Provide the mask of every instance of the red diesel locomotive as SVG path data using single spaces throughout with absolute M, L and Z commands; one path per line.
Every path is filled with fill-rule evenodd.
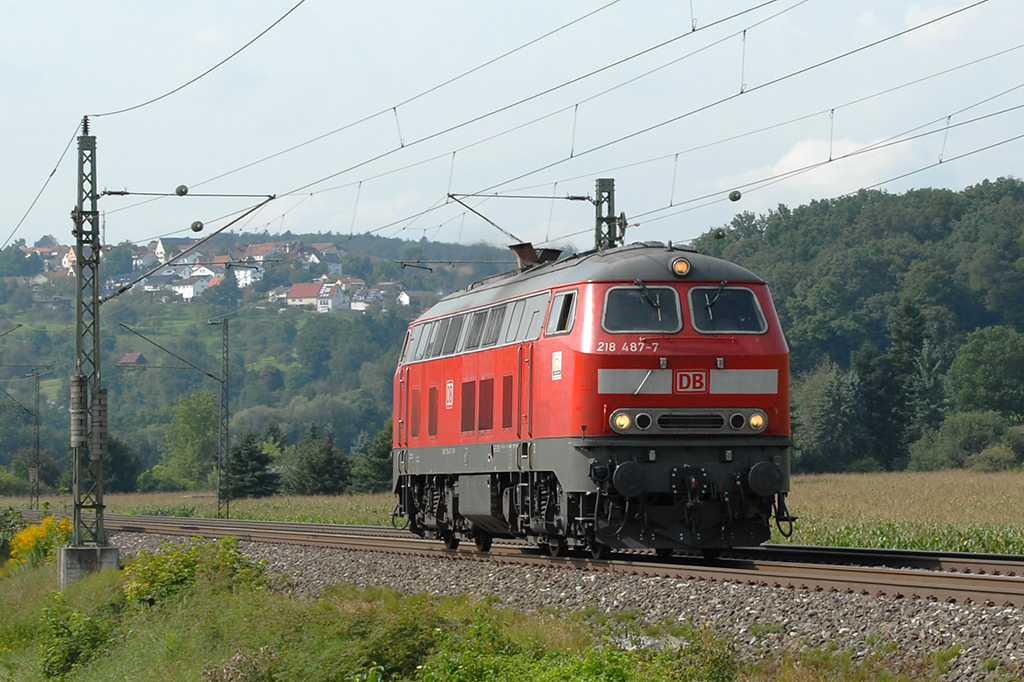
M 709 554 L 726 547 L 757 545 L 769 539 L 771 516 L 779 523 L 792 521 L 784 502 L 789 488 L 790 446 L 788 347 L 765 281 L 736 264 L 669 243 L 638 243 L 554 260 L 544 251 L 539 259 L 446 297 L 411 323 L 394 380 L 393 484 L 399 500 L 396 512 L 416 535 L 443 540 L 453 550 L 463 538 L 487 552 L 493 538 L 524 538 L 560 556 L 570 547 L 587 548 L 598 558 L 612 549 L 701 550 Z

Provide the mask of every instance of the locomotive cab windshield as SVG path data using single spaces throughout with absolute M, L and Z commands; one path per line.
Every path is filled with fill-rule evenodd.
M 695 287 L 690 290 L 689 296 L 693 327 L 696 331 L 704 333 L 738 333 L 761 334 L 767 332 L 767 323 L 763 312 L 753 291 L 744 287 L 729 287 L 724 281 L 717 287 Z
M 620 286 L 609 289 L 606 293 L 602 324 L 605 330 L 612 333 L 644 331 L 666 333 L 674 333 L 682 330 L 679 293 L 671 286 L 647 286 L 640 280 L 635 280 L 634 286 Z

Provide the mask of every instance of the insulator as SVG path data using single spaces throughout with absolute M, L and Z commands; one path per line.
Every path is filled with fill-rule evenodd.
M 87 387 L 86 377 L 82 375 L 73 375 L 71 379 L 71 432 L 70 443 L 72 448 L 82 447 L 86 445 L 88 441 Z
M 106 387 L 98 387 L 94 392 L 91 408 L 92 418 L 92 435 L 90 451 L 90 459 L 95 460 L 100 459 L 107 454 L 108 446 L 108 424 L 107 391 Z

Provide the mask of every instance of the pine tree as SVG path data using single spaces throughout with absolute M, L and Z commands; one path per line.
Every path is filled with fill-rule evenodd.
M 315 424 L 311 424 L 305 435 L 296 445 L 289 449 L 288 465 L 284 471 L 283 486 L 285 493 L 308 495 L 331 495 L 346 492 L 349 488 L 351 462 L 344 452 L 335 447 L 329 434 L 324 436 Z
M 352 459 L 352 492 L 384 492 L 390 490 L 392 480 L 392 420 L 388 420 L 383 429 L 372 439 L 361 439 L 354 449 L 354 455 Z
M 250 431 L 246 431 L 235 441 L 230 451 L 230 494 L 232 498 L 257 497 L 270 496 L 281 491 L 281 475 L 271 469 L 272 458 L 262 447 L 256 436 Z
M 849 470 L 852 464 L 859 469 L 878 468 L 867 455 L 868 436 L 859 379 L 856 373 L 842 370 L 826 359 L 800 386 L 794 394 L 795 408 L 795 445 L 794 468 L 801 472 L 839 472 Z

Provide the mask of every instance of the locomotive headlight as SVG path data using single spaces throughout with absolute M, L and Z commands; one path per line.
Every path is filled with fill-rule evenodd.
M 690 269 L 690 264 L 686 258 L 677 258 L 671 262 L 671 269 L 674 274 L 678 276 L 683 276 L 687 275 Z
M 749 426 L 756 431 L 763 431 L 767 424 L 767 419 L 765 415 L 760 413 L 753 413 L 749 419 Z
M 628 430 L 632 423 L 632 420 L 628 413 L 620 412 L 612 415 L 612 425 L 615 430 L 622 431 Z

